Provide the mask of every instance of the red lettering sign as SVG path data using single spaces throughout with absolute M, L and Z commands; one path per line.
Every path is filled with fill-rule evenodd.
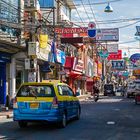
M 118 50 L 118 53 L 110 53 L 107 59 L 110 60 L 115 60 L 122 59 L 122 50 Z

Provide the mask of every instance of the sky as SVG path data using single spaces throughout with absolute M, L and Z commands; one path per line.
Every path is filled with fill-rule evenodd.
M 88 23 L 93 21 L 93 22 L 97 23 L 97 21 L 115 20 L 118 22 L 116 23 L 111 23 L 107 22 L 107 24 L 96 24 L 96 28 L 119 28 L 119 40 L 118 45 L 119 43 L 119 50 L 120 48 L 123 52 L 123 56 L 126 52 L 126 55 L 130 57 L 132 54 L 140 52 L 140 42 L 138 39 L 139 37 L 136 38 L 135 34 L 137 30 L 136 31 L 136 26 L 140 26 L 140 0 L 74 0 L 75 6 L 76 4 L 76 9 L 72 11 L 72 20 L 73 22 L 82 26 L 87 26 L 88 28 Z M 109 13 L 105 13 L 104 10 L 107 5 L 107 3 L 103 4 L 103 2 L 110 2 L 111 7 L 113 8 L 113 12 Z M 121 19 L 121 21 L 125 21 L 123 20 L 125 19 L 129 19 L 124 22 L 121 22 L 118 20 Z M 88 5 L 90 4 L 91 6 Z

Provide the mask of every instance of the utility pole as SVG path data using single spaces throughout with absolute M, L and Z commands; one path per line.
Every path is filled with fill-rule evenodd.
M 30 65 L 30 68 L 28 70 L 28 82 L 37 82 L 37 59 L 35 55 L 29 54 L 29 47 L 36 47 L 34 48 L 38 47 L 36 45 L 36 39 L 35 32 L 36 28 L 32 27 L 32 23 L 34 26 L 36 23 L 36 18 L 37 6 L 37 2 L 36 0 L 32 1 L 26 0 L 24 3 L 24 11 L 28 13 L 28 18 L 29 18 L 27 22 L 25 23 L 25 27 L 26 29 L 26 23 L 29 24 L 28 23 L 28 22 L 31 23 L 31 24 L 28 30 L 30 36 L 29 38 L 29 42 L 27 42 L 28 57 Z M 34 45 L 36 46 L 33 46 Z

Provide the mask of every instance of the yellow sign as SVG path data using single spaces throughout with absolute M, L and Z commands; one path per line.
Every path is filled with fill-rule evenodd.
M 48 35 L 44 34 L 40 34 L 39 37 L 39 44 L 40 48 L 46 48 L 48 43 Z

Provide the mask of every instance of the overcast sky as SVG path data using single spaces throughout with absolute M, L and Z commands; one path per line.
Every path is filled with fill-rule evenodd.
M 96 27 L 99 28 L 119 28 L 119 48 L 123 50 L 123 54 L 126 52 L 127 55 L 130 55 L 140 51 L 140 46 L 139 41 L 134 42 L 130 43 L 126 43 L 126 42 L 135 41 L 136 26 L 140 26 L 140 6 L 140 0 L 117 0 L 116 1 L 117 2 L 111 2 L 116 0 L 79 0 L 74 0 L 74 2 L 76 5 L 77 10 L 73 10 L 72 18 L 75 23 L 78 24 L 82 24 L 82 26 L 88 26 L 88 23 L 92 21 L 96 22 L 96 21 L 115 20 L 119 23 L 97 24 Z M 105 4 L 100 4 L 103 2 L 109 2 L 113 9 L 113 12 L 109 13 L 105 13 L 104 10 L 107 5 L 107 3 Z M 119 22 L 119 18 L 120 19 L 128 19 L 127 22 L 122 22 L 122 20 Z M 139 18 L 139 19 L 135 20 L 136 18 Z M 128 48 L 130 48 L 129 50 L 128 52 Z M 91 4 L 91 6 L 88 5 Z

